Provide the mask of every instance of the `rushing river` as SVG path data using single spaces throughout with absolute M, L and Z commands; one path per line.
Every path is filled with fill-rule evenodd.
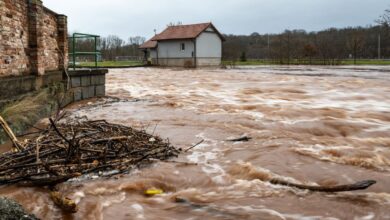
M 122 99 L 116 102 L 102 101 L 72 105 L 68 110 L 75 116 L 87 116 L 91 119 L 105 119 L 111 122 L 146 129 L 170 141 L 176 147 L 185 149 L 202 140 L 202 144 L 174 159 L 179 162 L 159 162 L 150 167 L 135 171 L 120 178 L 64 183 L 60 190 L 78 203 L 80 211 L 73 215 L 64 214 L 55 207 L 45 190 L 12 186 L 0 188 L 0 193 L 15 199 L 30 211 L 43 219 L 203 219 L 353 219 L 357 220 L 390 219 L 390 67 L 290 67 L 269 67 L 253 67 L 225 70 L 179 70 L 148 68 L 111 70 L 107 77 L 107 95 Z M 378 180 L 377 184 L 365 191 L 330 194 L 313 192 L 271 184 L 267 180 L 276 177 L 298 183 L 320 185 L 348 184 L 367 179 Z M 164 194 L 151 197 L 143 196 L 144 190 L 154 187 L 164 190 Z M 252 137 L 252 141 L 231 143 L 225 140 L 243 135 Z M 186 199 L 178 204 L 176 197 Z

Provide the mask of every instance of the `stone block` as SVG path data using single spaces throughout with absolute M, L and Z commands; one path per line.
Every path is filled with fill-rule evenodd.
M 81 77 L 76 76 L 72 76 L 71 79 L 71 87 L 73 88 L 80 87 L 81 85 Z
M 91 78 L 91 85 L 99 85 L 99 76 L 97 75 L 92 75 Z
M 82 92 L 82 88 L 75 88 L 71 89 L 73 90 L 73 100 L 75 101 L 79 101 L 83 99 Z
M 97 97 L 101 97 L 105 96 L 105 85 L 97 85 L 99 86 L 95 86 L 95 96 Z
M 94 85 L 104 85 L 105 83 L 105 75 L 94 75 L 92 76 L 91 77 L 91 84 Z
M 81 79 L 81 86 L 85 87 L 86 86 L 90 86 L 91 84 L 91 77 L 89 76 L 82 76 Z
M 83 99 L 87 99 L 95 97 L 95 91 L 94 86 L 90 86 L 86 87 L 82 87 L 82 97 Z
M 83 100 L 86 99 L 90 98 L 89 91 L 88 87 L 84 87 L 80 88 L 82 89 L 82 98 Z
M 98 80 L 99 84 L 97 85 L 105 85 L 106 81 L 105 79 L 105 75 L 101 75 L 98 77 L 99 81 Z
M 63 101 L 62 99 L 62 103 L 60 103 L 62 108 L 72 103 L 73 101 L 74 103 L 74 91 L 72 90 L 68 90 L 70 91 L 67 91 L 65 95 Z
M 90 98 L 91 98 L 96 96 L 95 87 L 96 86 L 90 86 L 88 87 Z

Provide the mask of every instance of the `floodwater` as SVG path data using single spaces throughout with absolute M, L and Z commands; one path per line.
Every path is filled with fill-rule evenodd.
M 160 162 L 117 179 L 65 183 L 60 190 L 78 203 L 80 210 L 77 214 L 69 215 L 62 213 L 54 206 L 45 190 L 31 188 L 7 187 L 0 188 L 0 193 L 13 198 L 22 203 L 27 209 L 43 219 L 216 219 L 352 219 L 357 220 L 390 219 L 390 67 L 284 67 L 274 66 L 270 67 L 253 67 L 223 70 L 179 70 L 148 68 L 111 70 L 107 77 L 107 94 L 123 100 L 114 102 L 109 99 L 75 105 L 67 109 L 77 116 L 87 115 L 90 119 L 105 119 L 111 122 L 147 129 L 167 139 L 177 147 L 187 149 L 203 139 L 202 144 L 172 160 L 178 162 Z M 319 193 L 271 184 L 267 180 L 275 177 L 303 184 L 324 185 L 347 184 L 362 180 L 371 179 L 378 180 L 377 184 L 365 191 L 338 193 Z M 143 195 L 144 190 L 154 188 L 164 189 L 165 194 L 149 197 Z M 252 137 L 251 141 L 233 143 L 225 140 L 244 135 Z M 177 197 L 186 200 L 180 203 L 176 202 Z

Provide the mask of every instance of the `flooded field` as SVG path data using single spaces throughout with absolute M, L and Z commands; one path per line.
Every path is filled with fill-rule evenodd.
M 186 149 L 204 139 L 203 143 L 173 160 L 179 162 L 158 162 L 154 166 L 133 172 L 121 178 L 67 183 L 61 186 L 63 192 L 78 203 L 80 211 L 73 216 L 61 213 L 52 203 L 46 191 L 32 188 L 6 187 L 0 188 L 0 193 L 20 201 L 27 209 L 43 219 L 269 219 L 354 219 L 359 220 L 390 219 L 390 67 L 339 67 L 335 68 L 319 67 L 250 67 L 227 70 L 177 70 L 148 68 L 111 70 L 107 77 L 107 95 L 123 100 L 98 104 L 93 102 L 74 105 L 68 109 L 75 116 L 87 116 L 91 119 L 105 119 L 111 122 L 146 129 L 167 139 L 177 147 Z M 303 190 L 271 184 L 268 180 L 274 177 L 297 183 L 327 186 L 352 183 L 367 179 L 378 180 L 377 184 L 365 191 L 328 194 Z M 153 187 L 163 189 L 166 194 L 150 197 L 142 195 L 145 190 Z M 225 140 L 246 135 L 254 138 L 248 142 L 230 142 Z

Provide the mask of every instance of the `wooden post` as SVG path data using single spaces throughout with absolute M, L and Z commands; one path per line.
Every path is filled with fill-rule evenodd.
M 0 116 L 0 124 L 9 138 L 10 138 L 13 144 L 13 150 L 14 152 L 18 152 L 22 150 L 23 150 L 23 148 L 19 143 L 16 137 L 13 132 L 10 128 L 5 120 Z

